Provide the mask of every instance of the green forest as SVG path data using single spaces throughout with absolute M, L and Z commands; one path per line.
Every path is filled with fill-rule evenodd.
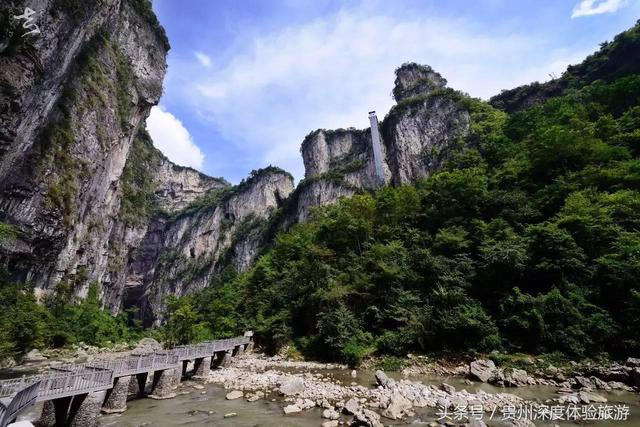
M 638 55 L 622 56 L 618 52 L 639 51 L 640 25 L 635 26 L 560 78 L 558 95 L 530 108 L 518 110 L 513 100 L 505 110 L 455 91 L 447 93 L 471 112 L 471 135 L 450 158 L 444 169 L 413 185 L 382 188 L 372 193 L 363 193 L 315 211 L 310 221 L 278 234 L 249 271 L 238 275 L 229 269 L 199 295 L 167 299 L 166 323 L 160 335 L 169 345 L 233 335 L 248 329 L 254 330 L 257 342 L 271 353 L 291 344 L 305 357 L 345 361 L 355 365 L 370 355 L 405 355 L 409 352 L 448 354 L 500 351 L 536 354 L 559 352 L 570 358 L 597 357 L 619 358 L 640 352 L 640 331 L 634 324 L 640 317 L 640 80 Z M 134 339 L 142 334 L 128 312 L 115 317 L 101 310 L 96 286 L 91 286 L 87 299 L 74 302 L 64 284 L 55 296 L 38 305 L 28 287 L 3 283 L 0 287 L 0 319 L 3 325 L 0 352 L 21 352 L 37 346 L 60 346 L 80 340 L 101 345 L 109 341 Z M 536 89 L 531 86 L 509 95 L 515 98 Z M 394 108 L 410 107 L 410 100 Z

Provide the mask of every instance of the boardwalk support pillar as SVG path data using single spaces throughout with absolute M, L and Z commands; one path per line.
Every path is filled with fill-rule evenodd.
M 37 425 L 43 427 L 91 427 L 96 426 L 98 415 L 105 397 L 106 391 L 96 391 L 98 392 L 87 393 L 50 400 L 44 402 L 42 413 Z
M 201 358 L 196 358 L 194 362 L 194 373 L 193 375 L 194 379 L 206 379 L 209 375 L 211 364 L 211 357 L 205 357 Z
M 69 416 L 69 427 L 93 427 L 97 425 L 97 419 L 106 394 L 106 390 L 99 391 L 90 393 L 79 403 L 77 407 L 74 407 L 74 403 L 78 395 L 73 399 Z
M 216 368 L 221 367 L 228 367 L 231 362 L 232 354 L 232 350 L 227 350 L 223 351 L 219 351 L 215 352 L 214 356 L 215 356 L 212 366 Z
M 242 344 L 237 346 L 236 355 L 236 356 L 240 356 L 244 354 L 245 348 L 246 347 Z
M 244 335 L 244 337 L 245 337 L 249 338 L 249 342 L 246 346 L 245 351 L 248 352 L 252 352 L 254 348 L 253 333 L 253 331 L 246 331 Z
M 173 385 L 175 381 L 175 377 L 176 375 L 174 369 L 167 369 L 163 370 L 159 370 L 154 372 L 153 377 L 153 384 L 151 393 L 148 397 L 159 400 L 172 398 L 176 396 Z
M 107 391 L 106 397 L 101 411 L 108 414 L 113 413 L 119 413 L 124 412 L 127 408 L 127 398 L 132 376 L 124 376 L 122 377 L 115 378 L 113 387 Z
M 143 372 L 135 375 L 135 379 L 136 380 L 132 379 L 129 384 L 129 392 L 137 397 L 141 397 L 144 396 L 146 389 L 146 385 L 148 376 L 148 372 Z

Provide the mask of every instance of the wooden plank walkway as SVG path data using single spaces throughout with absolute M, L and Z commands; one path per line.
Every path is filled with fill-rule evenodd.
M 102 360 L 81 364 L 69 364 L 51 368 L 47 373 L 0 381 L 0 427 L 4 427 L 10 421 L 14 419 L 20 411 L 37 402 L 84 394 L 112 388 L 115 378 L 149 372 L 180 368 L 183 361 L 213 356 L 217 352 L 234 350 L 238 346 L 250 344 L 251 336 L 242 336 L 233 338 L 177 347 L 170 350 L 141 354 L 134 354 L 109 360 Z

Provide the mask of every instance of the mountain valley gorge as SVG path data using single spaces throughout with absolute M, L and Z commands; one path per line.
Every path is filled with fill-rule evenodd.
M 128 321 L 144 328 L 162 328 L 177 310 L 216 337 L 255 327 L 264 347 L 274 352 L 292 342 L 311 355 L 334 344 L 341 358 L 359 361 L 365 354 L 419 351 L 507 348 L 533 352 L 558 350 L 576 355 L 625 352 L 621 336 L 632 349 L 639 343 L 626 323 L 638 309 L 632 251 L 637 234 L 634 210 L 636 183 L 639 24 L 624 32 L 558 78 L 505 91 L 485 102 L 449 87 L 445 78 L 429 66 L 408 62 L 396 69 L 393 96 L 396 103 L 380 122 L 381 152 L 377 167 L 370 129 L 320 129 L 310 132 L 300 144 L 306 175 L 296 186 L 290 173 L 272 165 L 254 171 L 237 185 L 173 163 L 156 148 L 144 126 L 150 111 L 161 100 L 169 41 L 147 0 L 40 0 L 0 2 L 2 41 L 0 45 L 0 263 L 6 283 L 29 285 L 37 301 L 53 307 L 61 299 L 95 302 L 115 316 L 132 314 Z M 575 351 L 560 342 L 555 306 L 581 307 L 568 322 L 576 327 L 570 342 L 587 341 Z M 13 20 L 27 5 L 39 12 L 40 34 L 22 37 L 26 30 Z M 617 311 L 614 295 L 629 304 Z M 193 341 L 202 330 L 196 328 L 184 340 Z M 212 331 L 220 318 L 224 331 Z
M 313 207 L 337 202 L 339 198 L 375 188 L 370 130 L 313 131 L 301 144 L 307 176 L 294 192 L 292 175 L 273 167 L 257 171 L 236 187 L 222 179 L 208 177 L 192 169 L 174 165 L 154 147 L 143 126 L 151 107 L 159 102 L 166 65 L 167 41 L 162 29 L 139 0 L 108 1 L 70 7 L 54 0 L 37 3 L 43 14 L 42 34 L 26 41 L 13 37 L 0 58 L 2 91 L 0 179 L 0 220 L 15 231 L 10 238 L 2 239 L 1 259 L 13 280 L 34 283 L 37 295 L 50 294 L 61 281 L 72 283 L 76 296 L 85 297 L 90 282 L 98 283 L 103 304 L 114 313 L 136 305 L 147 323 L 157 321 L 165 294 L 182 295 L 203 289 L 228 266 L 246 271 L 271 233 L 306 220 Z M 398 70 L 395 93 L 398 104 L 382 125 L 385 181 L 396 186 L 414 182 L 439 169 L 449 153 L 464 142 L 469 133 L 469 112 L 455 102 L 445 88 L 446 81 L 429 67 L 407 64 Z M 16 4 L 1 11 L 5 17 L 21 9 Z M 108 84 L 112 91 L 98 90 Z
M 481 427 L 494 426 L 577 425 L 597 413 L 601 422 L 624 420 L 639 426 L 640 354 L 640 235 L 640 20 L 558 77 L 505 90 L 485 101 L 451 87 L 435 67 L 405 61 L 389 77 L 394 104 L 381 120 L 369 111 L 370 128 L 313 129 L 299 142 L 305 177 L 296 183 L 291 173 L 271 164 L 252 171 L 237 184 L 175 163 L 159 150 L 147 129 L 163 96 L 170 42 L 153 8 L 173 32 L 160 7 L 149 0 L 0 0 L 0 427 L 15 419 L 41 426 L 179 425 L 298 426 L 352 426 L 416 425 Z M 554 407 L 564 412 L 554 419 L 504 418 L 511 408 L 551 411 Z M 460 419 L 443 420 L 459 407 L 469 411 Z M 211 66 L 189 46 L 190 61 Z M 577 418 L 567 416 L 571 408 L 583 410 Z

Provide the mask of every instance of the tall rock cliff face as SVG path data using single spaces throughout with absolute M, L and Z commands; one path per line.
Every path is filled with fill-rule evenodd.
M 122 190 L 118 220 L 108 235 L 108 273 L 102 277 L 103 301 L 115 313 L 122 308 L 127 286 L 131 282 L 136 283 L 136 279 L 130 279 L 130 264 L 149 253 L 156 254 L 160 249 L 161 241 L 155 238 L 164 232 L 165 218 L 183 212 L 211 193 L 230 189 L 231 185 L 222 179 L 209 177 L 193 169 L 175 165 L 156 149 L 147 133 L 141 129 L 135 138 L 121 178 Z
M 440 169 L 453 152 L 464 147 L 470 131 L 470 112 L 459 103 L 459 95 L 453 90 L 446 88 L 446 80 L 430 67 L 410 63 L 402 65 L 396 72 L 395 87 L 393 93 L 397 103 L 381 124 L 383 172 L 386 184 L 400 185 L 414 182 Z M 317 130 L 308 135 L 302 143 L 301 151 L 305 166 L 305 178 L 296 191 L 296 199 L 288 223 L 307 220 L 311 207 L 335 202 L 341 197 L 353 195 L 360 191 L 374 189 L 380 184 L 376 178 L 370 129 L 361 130 L 351 129 Z
M 270 218 L 294 189 L 291 174 L 272 168 L 254 172 L 251 177 L 237 186 L 210 193 L 208 199 L 173 215 L 161 215 L 153 219 L 138 250 L 129 263 L 127 275 L 125 305 L 141 305 L 143 318 L 148 325 L 160 318 L 164 295 L 182 295 L 200 290 L 209 285 L 221 270 L 230 266 L 241 272 L 250 266 L 265 237 Z
M 92 281 L 99 284 L 104 305 L 115 313 L 127 306 L 139 306 L 148 324 L 159 318 L 164 295 L 171 293 L 181 295 L 207 286 L 223 268 L 247 269 L 265 241 L 269 218 L 293 190 L 292 176 L 272 167 L 258 172 L 235 188 L 222 179 L 212 178 L 189 168 L 176 166 L 157 150 L 144 130 L 144 121 L 161 96 L 168 42 L 147 0 L 24 0 L 0 5 L 0 227 L 13 230 L 11 239 L 0 238 L 0 266 L 7 270 L 13 280 L 34 283 L 38 296 L 52 292 L 60 281 L 69 282 L 78 296 L 83 297 Z M 37 12 L 40 33 L 23 37 L 22 21 L 13 17 L 22 14 L 26 6 Z
M 411 63 L 403 65 L 396 72 L 394 96 L 398 104 L 394 106 L 385 119 L 382 126 L 382 138 L 387 151 L 386 159 L 393 178 L 393 183 L 397 185 L 407 184 L 428 176 L 433 172 L 439 170 L 454 151 L 462 148 L 470 129 L 470 112 L 460 105 L 453 91 L 446 88 L 446 80 L 429 67 Z
M 0 220 L 19 229 L 19 240 L 3 254 L 4 262 L 15 279 L 33 282 L 39 291 L 50 290 L 58 281 L 80 274 L 101 282 L 108 270 L 109 251 L 106 237 L 117 224 L 122 188 L 120 179 L 137 129 L 161 96 L 167 46 L 166 39 L 147 3 L 136 0 L 106 0 L 98 2 L 40 0 L 18 2 L 0 7 L 1 20 L 10 25 L 0 45 L 3 49 L 0 57 Z M 22 37 L 21 21 L 12 18 L 28 6 L 37 12 L 40 33 Z M 77 291 L 81 296 L 87 288 L 83 285 Z
M 207 193 L 212 190 L 228 188 L 231 185 L 221 178 L 213 178 L 199 172 L 191 168 L 187 167 L 178 166 L 167 159 L 163 157 L 158 168 L 155 172 L 156 185 L 155 196 L 158 202 L 159 207 L 167 212 L 175 212 L 185 208 Z

